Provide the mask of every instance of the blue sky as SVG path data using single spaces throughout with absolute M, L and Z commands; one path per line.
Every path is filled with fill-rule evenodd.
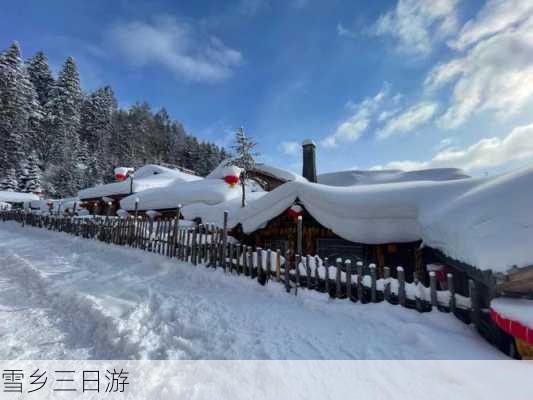
M 44 49 L 55 71 L 69 54 L 78 61 L 83 86 L 87 91 L 110 83 L 122 107 L 145 99 L 155 108 L 163 106 L 193 134 L 228 147 L 235 129 L 241 125 L 257 140 L 264 161 L 298 171 L 301 164 L 299 142 L 308 137 L 317 143 L 319 173 L 342 169 L 460 167 L 474 175 L 491 174 L 522 166 L 533 161 L 533 3 L 529 0 L 467 0 L 322 1 L 318 0 L 136 1 L 31 1 L 3 4 L 0 44 L 5 49 L 14 39 L 20 41 L 25 57 Z

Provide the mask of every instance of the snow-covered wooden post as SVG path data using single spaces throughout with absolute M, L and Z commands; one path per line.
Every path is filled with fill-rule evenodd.
M 422 312 L 422 302 L 419 296 L 418 295 L 418 285 L 420 285 L 421 284 L 419 280 L 418 274 L 415 270 L 413 273 L 413 283 L 416 290 L 415 291 L 415 306 L 417 311 Z
M 305 259 L 306 279 L 306 287 L 309 289 L 311 289 L 312 285 L 312 281 L 311 283 L 312 278 L 310 262 L 310 255 L 307 255 Z
M 233 243 L 230 243 L 229 246 L 229 272 L 232 273 L 234 268 L 234 264 L 233 262 L 234 258 L 234 254 L 235 246 Z
M 266 267 L 266 271 L 267 279 L 269 279 L 272 273 L 272 251 L 271 249 L 267 249 Z
M 320 290 L 320 280 L 319 267 L 320 263 L 319 261 L 319 257 L 315 255 L 314 260 L 314 269 L 313 284 L 313 288 L 318 291 Z
M 356 263 L 357 267 L 357 291 L 358 301 L 362 303 L 363 301 L 363 296 L 364 292 L 363 285 L 363 264 L 360 260 Z
M 181 211 L 182 205 L 178 204 L 176 211 L 176 214 L 174 220 L 173 241 L 172 249 L 171 252 L 170 256 L 172 257 L 176 257 L 176 250 L 178 245 L 179 239 L 178 241 L 179 231 L 179 221 L 181 217 Z
M 469 288 L 471 307 L 471 320 L 475 327 L 479 330 L 480 322 L 480 309 L 478 300 L 478 296 L 476 282 L 470 278 L 469 282 Z
M 329 272 L 329 264 L 328 257 L 325 257 L 323 263 L 323 265 L 325 269 L 325 290 L 328 295 L 330 291 Z
M 434 307 L 438 307 L 437 290 L 437 282 L 436 275 L 434 271 L 430 271 L 429 273 L 430 283 L 430 296 L 432 309 Z
M 279 282 L 281 279 L 281 251 L 282 250 L 278 249 L 276 251 L 276 260 L 275 258 L 276 265 L 275 270 L 276 268 L 276 280 Z
M 375 303 L 377 300 L 377 287 L 376 289 L 377 283 L 377 272 L 376 265 L 372 263 L 369 266 L 370 270 L 371 282 L 371 302 Z
M 285 253 L 284 275 L 284 282 L 287 293 L 290 292 L 290 267 L 291 269 L 290 261 L 291 253 L 289 249 L 287 249 Z
M 302 256 L 303 252 L 302 244 L 303 236 L 303 220 L 302 216 L 298 216 L 297 219 L 297 254 Z
M 248 261 L 249 275 L 253 280 L 255 277 L 255 270 L 254 257 L 253 250 L 252 246 L 248 246 Z
M 259 280 L 264 272 L 263 269 L 263 249 L 260 247 L 256 247 L 257 267 L 257 277 Z
M 222 248 L 223 246 L 222 255 L 222 266 L 225 272 L 226 270 L 226 262 L 227 244 L 228 224 L 228 217 L 229 213 L 226 209 L 224 212 L 223 223 L 223 233 Z
M 397 268 L 397 275 L 399 283 L 398 296 L 400 305 L 405 307 L 406 303 L 405 281 L 405 273 L 403 267 L 399 266 Z
M 355 299 L 352 295 L 352 281 L 351 279 L 352 277 L 351 260 L 348 259 L 344 261 L 344 262 L 346 277 L 346 295 L 349 300 L 355 300 Z
M 454 285 L 453 276 L 451 273 L 447 273 L 447 282 L 448 290 L 450 295 L 449 304 L 449 308 L 451 313 L 455 313 L 456 306 L 455 289 Z
M 336 263 L 336 288 L 335 297 L 337 298 L 341 298 L 341 274 L 342 264 L 342 260 L 341 258 L 337 258 Z
M 242 272 L 242 268 L 241 251 L 242 247 L 241 244 L 236 244 L 236 267 L 237 273 L 239 276 Z
M 301 256 L 298 254 L 296 254 L 295 257 L 295 273 L 296 291 L 300 284 L 300 268 Z

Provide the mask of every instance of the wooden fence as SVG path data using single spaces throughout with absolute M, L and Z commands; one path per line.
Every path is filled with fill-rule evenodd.
M 114 217 L 80 217 L 41 215 L 19 211 L 1 211 L 0 216 L 1 221 L 17 221 L 23 226 L 37 227 L 113 244 L 140 249 L 196 265 L 202 264 L 209 268 L 221 268 L 226 272 L 245 276 L 256 280 L 263 285 L 270 281 L 278 282 L 284 285 L 287 291 L 296 294 L 300 288 L 322 292 L 334 298 L 363 303 L 386 301 L 423 312 L 435 309 L 445 312 L 451 312 L 466 323 L 472 322 L 478 325 L 481 311 L 476 300 L 476 284 L 470 280 L 470 296 L 466 297 L 455 293 L 452 274 L 447 275 L 447 288 L 441 291 L 434 271 L 429 273 L 429 288 L 416 280 L 406 283 L 404 269 L 400 266 L 396 267 L 396 278 L 391 277 L 391 268 L 385 266 L 383 276 L 379 276 L 375 264 L 364 265 L 359 262 L 352 266 L 351 261 L 321 259 L 317 256 L 302 256 L 288 252 L 284 255 L 278 250 L 255 248 L 237 243 L 228 235 L 227 223 L 222 229 L 211 224 L 194 224 L 180 219 L 180 209 L 175 216 L 156 219 L 143 216 L 122 218 Z

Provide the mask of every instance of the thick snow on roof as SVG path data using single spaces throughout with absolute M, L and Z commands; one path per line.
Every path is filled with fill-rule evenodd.
M 133 192 L 136 193 L 147 189 L 164 186 L 174 182 L 185 182 L 201 180 L 203 178 L 192 175 L 177 170 L 155 165 L 147 165 L 138 169 L 135 173 L 133 181 Z M 123 181 L 100 185 L 79 191 L 78 196 L 82 199 L 87 199 L 113 195 L 122 195 L 130 193 L 130 186 L 131 182 L 129 178 Z
M 307 181 L 305 178 L 288 170 L 287 170 L 263 163 L 256 163 L 255 170 L 287 182 L 294 181 Z M 231 159 L 228 159 L 221 162 L 207 177 L 213 179 L 224 179 L 224 170 Z
M 240 186 L 236 186 L 232 187 L 221 179 L 207 179 L 188 182 L 180 182 L 177 180 L 166 186 L 148 189 L 122 199 L 120 203 L 122 209 L 131 210 L 135 209 L 135 199 L 139 197 L 139 210 L 148 210 L 152 209 L 156 210 L 172 208 L 176 208 L 178 204 L 185 205 L 196 203 L 203 203 L 211 205 L 222 203 L 241 196 L 241 190 Z
M 301 182 L 289 182 L 268 193 L 253 199 L 245 208 L 233 207 L 231 203 L 219 205 L 215 208 L 205 207 L 193 207 L 186 213 L 190 216 L 200 217 L 206 222 L 219 223 L 220 217 L 214 217 L 215 212 L 230 208 L 229 224 L 232 228 L 241 222 L 244 232 L 253 232 L 284 211 L 298 199 L 316 220 L 349 241 L 373 244 L 422 240 L 428 245 L 441 250 L 449 256 L 480 268 L 503 272 L 513 265 L 520 267 L 533 263 L 533 215 L 531 204 L 533 196 L 533 167 L 524 170 L 490 178 L 461 179 L 441 182 L 426 181 L 337 187 Z
M 39 200 L 38 196 L 32 193 L 27 193 L 8 191 L 0 191 L 0 202 L 18 203 L 35 200 Z
M 363 185 L 387 183 L 414 181 L 442 181 L 469 178 L 463 170 L 455 168 L 437 168 L 411 171 L 391 170 L 349 170 L 320 174 L 317 178 L 318 183 L 333 186 L 344 186 Z
M 267 164 L 261 163 L 256 163 L 255 170 L 287 182 L 294 181 L 308 181 L 304 177 L 295 173 L 291 171 L 276 167 Z

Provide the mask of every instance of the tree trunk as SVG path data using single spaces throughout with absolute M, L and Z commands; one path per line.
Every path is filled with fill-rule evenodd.
M 245 180 L 243 179 L 241 179 L 242 197 L 242 207 L 245 207 L 246 205 L 245 188 Z

